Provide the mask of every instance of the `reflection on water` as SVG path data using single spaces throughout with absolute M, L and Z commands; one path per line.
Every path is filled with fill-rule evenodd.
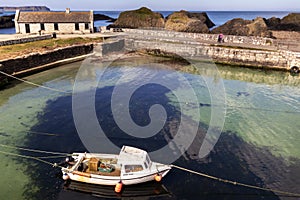
M 196 64 L 192 67 L 173 65 L 163 59 L 149 58 L 130 59 L 116 62 L 106 71 L 103 87 L 97 89 L 96 98 L 96 110 L 98 119 L 108 138 L 119 147 L 123 144 L 137 146 L 152 151 L 164 146 L 177 130 L 180 119 L 179 104 L 172 92 L 162 86 L 153 84 L 142 87 L 133 95 L 130 101 L 130 112 L 134 121 L 141 126 L 147 125 L 150 121 L 148 113 L 151 106 L 158 103 L 163 105 L 168 115 L 167 121 L 161 131 L 155 136 L 145 139 L 137 139 L 124 133 L 115 123 L 110 106 L 110 101 L 114 86 L 119 76 L 126 71 L 129 79 L 121 84 L 131 84 L 136 73 L 154 73 L 158 78 L 163 77 L 172 72 L 172 68 L 179 70 L 190 82 L 193 86 L 197 95 L 201 111 L 199 131 L 191 147 L 175 164 L 194 170 L 203 172 L 223 178 L 250 184 L 293 192 L 300 192 L 300 147 L 299 125 L 300 101 L 299 78 L 280 72 L 269 72 L 219 66 L 219 72 L 223 79 L 217 79 L 210 69 L 208 64 Z M 86 151 L 77 134 L 72 115 L 72 99 L 70 95 L 62 94 L 27 85 L 21 82 L 11 87 L 0 91 L 0 133 L 0 143 L 27 147 L 37 149 L 65 152 Z M 74 196 L 93 199 L 90 194 L 76 192 L 72 190 L 63 190 L 63 181 L 58 178 L 59 170 L 47 165 L 28 160 L 10 157 L 0 154 L 1 162 L 0 167 L 3 174 L 0 183 L 0 199 L 73 199 Z M 162 182 L 168 192 L 167 196 L 142 197 L 144 199 L 280 199 L 286 199 L 273 193 L 238 187 L 196 176 L 188 173 L 173 169 Z M 227 110 L 223 132 L 214 149 L 206 158 L 199 159 L 197 155 L 210 120 L 212 106 L 219 106 L 211 104 L 209 93 L 204 82 L 200 80 L 204 76 L 216 83 L 223 80 L 225 86 Z M 76 72 L 81 63 L 74 63 L 25 78 L 30 81 L 51 87 L 67 91 L 71 90 Z M 144 64 L 153 62 L 164 63 L 164 67 L 139 67 Z M 62 158 L 56 159 L 47 159 L 51 162 L 60 162 Z M 55 135 L 36 134 L 37 132 L 50 133 L 55 133 Z M 1 151 L 13 151 L 2 147 Z M 87 72 L 86 77 L 95 74 Z M 191 120 L 199 117 L 191 115 Z M 38 156 L 37 154 L 30 153 L 29 155 Z M 111 198 L 121 198 L 115 195 Z M 193 110 L 193 103 L 189 106 Z M 93 132 L 93 127 L 88 128 Z
M 83 198 L 77 194 L 79 193 L 77 192 L 86 193 L 96 197 L 107 198 L 115 198 L 118 196 L 124 199 L 128 198 L 130 199 L 134 198 L 135 199 L 141 198 L 143 199 L 153 197 L 164 197 L 166 198 L 171 196 L 167 189 L 163 184 L 155 182 L 151 182 L 145 183 L 138 185 L 128 186 L 123 189 L 122 194 L 117 195 L 114 191 L 111 186 L 107 186 L 95 185 L 77 182 L 73 181 L 68 181 L 64 186 L 64 190 L 60 194 L 58 199 L 69 199 L 78 200 Z

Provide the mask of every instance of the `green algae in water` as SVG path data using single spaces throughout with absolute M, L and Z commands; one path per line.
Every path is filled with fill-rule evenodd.
M 300 125 L 299 121 L 300 117 L 300 88 L 299 90 L 300 81 L 299 77 L 295 77 L 283 72 L 260 71 L 254 70 L 218 66 L 218 73 L 223 78 L 216 81 L 223 81 L 226 93 L 226 98 L 225 102 L 226 108 L 225 122 L 223 132 L 230 132 L 236 134 L 248 143 L 254 144 L 259 147 L 266 147 L 276 156 L 292 162 L 293 158 L 300 158 L 300 150 L 299 146 L 300 140 L 299 129 L 300 131 Z M 215 77 L 215 71 L 210 68 L 209 64 L 204 64 L 198 68 L 192 65 L 193 69 L 190 79 L 198 98 L 200 109 L 200 121 L 208 126 L 211 122 L 211 110 L 213 106 L 223 106 L 211 104 L 208 88 L 202 80 L 202 84 L 195 84 L 192 80 L 200 80 L 204 77 L 210 77 L 212 84 Z M 177 102 L 176 97 L 169 95 L 171 102 Z M 192 107 L 191 108 L 191 117 L 196 120 L 199 116 L 193 116 Z M 183 90 L 182 93 L 187 92 Z
M 38 123 L 38 115 L 42 113 L 46 105 L 48 100 L 57 98 L 63 94 L 29 85 L 25 83 L 19 83 L 11 88 L 0 91 L 0 113 L 2 114 L 0 117 L 0 144 L 23 147 L 27 140 L 31 127 Z M 4 154 L 7 152 L 18 154 L 23 153 L 13 149 L 2 147 L 0 147 L 0 151 L 5 152 L 0 154 L 0 169 L 2 173 L 0 184 L 0 199 L 14 199 L 19 200 L 29 198 L 26 194 L 27 193 L 33 194 L 39 191 L 38 186 L 33 184 L 30 177 L 27 175 L 26 170 L 28 166 L 38 164 L 34 161 Z M 28 77 L 25 79 L 38 84 L 46 85 L 49 87 L 58 88 L 66 90 L 70 90 L 72 88 L 71 81 L 67 81 L 72 79 L 72 73 L 66 76 L 66 71 L 76 73 L 78 67 L 71 65 L 64 68 L 56 68 L 53 73 L 45 72 Z

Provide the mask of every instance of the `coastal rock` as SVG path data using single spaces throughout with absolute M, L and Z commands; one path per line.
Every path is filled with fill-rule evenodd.
M 164 18 L 160 13 L 154 12 L 149 9 L 145 7 L 143 7 L 137 10 L 127 11 L 121 12 L 119 18 L 109 27 L 128 28 L 143 28 L 147 27 L 163 28 L 164 26 Z
M 282 18 L 280 24 L 279 24 L 274 28 L 277 30 L 294 31 L 300 31 L 300 13 L 291 13 L 286 16 Z
M 209 28 L 213 27 L 215 25 L 209 18 L 206 13 L 193 13 L 182 10 L 183 11 L 175 12 L 173 13 L 168 16 L 166 22 L 165 27 L 167 30 L 171 30 L 183 32 L 207 33 L 209 32 Z
M 94 14 L 94 21 L 105 20 L 111 22 L 113 22 L 117 20 L 106 15 L 100 14 Z
M 212 33 L 219 34 L 217 33 L 222 33 L 228 35 L 252 36 L 267 37 L 272 37 L 271 31 L 268 30 L 268 27 L 264 19 L 260 17 L 257 18 L 253 20 L 245 20 L 240 18 L 236 18 L 227 22 L 224 24 L 212 30 Z
M 15 26 L 14 22 L 13 21 L 15 15 L 10 15 L 6 16 L 1 16 L 0 19 L 0 29 L 3 28 L 11 28 Z
M 246 26 L 249 28 L 248 35 L 253 36 L 268 37 L 272 37 L 272 33 L 268 30 L 268 27 L 263 18 L 259 17 L 258 17 L 249 24 Z
M 26 6 L 14 7 L 10 7 L 6 6 L 4 7 L 0 7 L 0 11 L 3 12 L 15 12 L 16 10 L 25 11 L 50 11 L 50 9 L 48 7 L 44 6 Z
M 274 28 L 280 24 L 281 20 L 280 18 L 272 17 L 273 18 L 265 19 L 264 17 L 264 20 L 269 29 L 273 29 Z

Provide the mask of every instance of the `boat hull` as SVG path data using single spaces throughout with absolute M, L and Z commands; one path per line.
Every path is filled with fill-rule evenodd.
M 65 180 L 69 179 L 74 181 L 92 184 L 103 185 L 117 185 L 121 180 L 123 185 L 130 185 L 143 183 L 155 180 L 159 181 L 171 170 L 171 166 L 151 161 L 147 153 L 143 150 L 132 147 L 127 146 L 123 146 L 119 155 L 111 154 L 87 153 L 73 153 L 72 158 L 67 159 L 67 167 L 62 167 L 63 177 Z M 105 171 L 102 169 L 107 169 L 111 169 Z
M 154 180 L 155 175 L 159 174 L 163 177 L 168 173 L 171 168 L 166 167 L 166 169 L 158 172 L 146 174 L 136 175 L 129 175 L 121 177 L 119 176 L 103 176 L 91 174 L 85 173 L 87 174 L 81 174 L 77 172 L 72 172 L 66 173 L 69 177 L 71 180 L 81 182 L 93 184 L 102 185 L 115 185 L 121 180 L 124 185 L 131 185 L 143 183 L 155 180 L 155 178 Z

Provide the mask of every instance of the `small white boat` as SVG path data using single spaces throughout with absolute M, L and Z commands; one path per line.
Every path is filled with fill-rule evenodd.
M 128 185 L 137 184 L 154 180 L 159 181 L 171 170 L 171 166 L 151 161 L 147 152 L 143 150 L 133 147 L 127 146 L 123 146 L 119 154 L 119 155 L 112 154 L 90 153 L 72 153 L 72 160 L 70 160 L 68 166 L 62 168 L 63 178 L 86 183 L 102 185 L 116 185 L 121 184 Z

